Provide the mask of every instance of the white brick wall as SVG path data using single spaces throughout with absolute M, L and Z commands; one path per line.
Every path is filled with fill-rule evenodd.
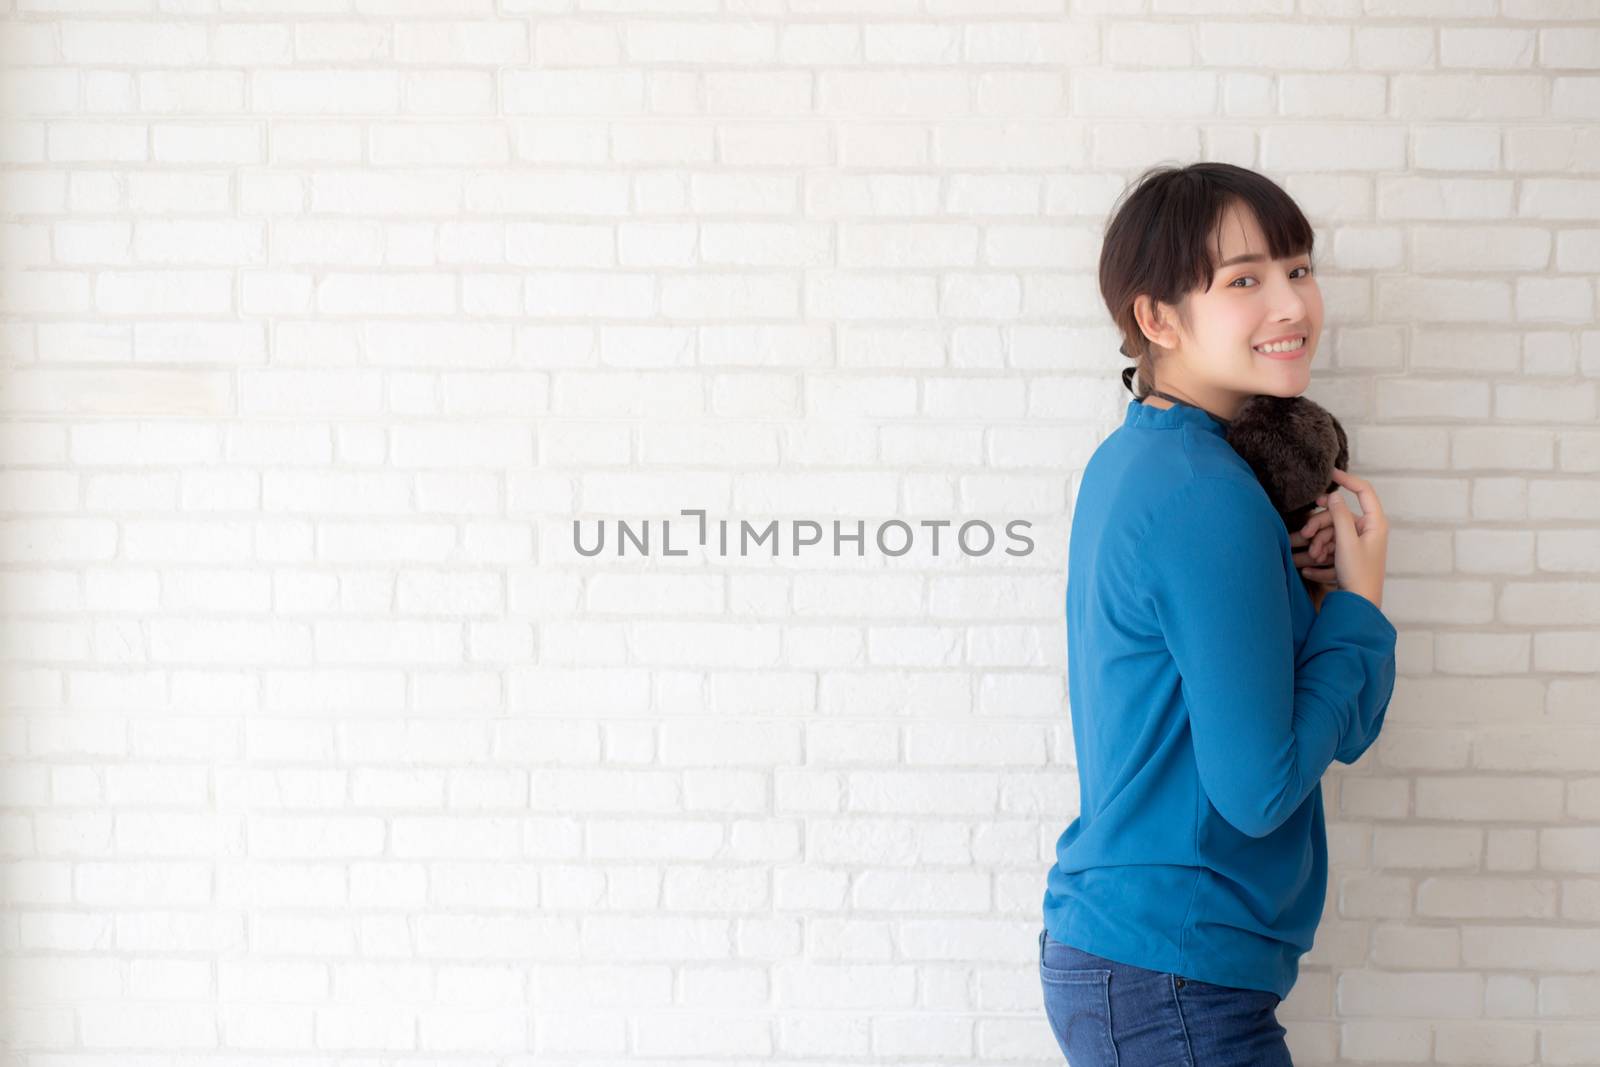
M 1060 1063 L 1042 1013 L 1034 954 L 1044 873 L 1078 799 L 1065 697 L 1065 544 L 1079 472 L 1128 399 L 1094 274 L 1107 209 L 1145 166 L 1214 157 L 1261 169 L 1288 187 L 1316 224 L 1329 324 L 1310 395 L 1336 410 L 1394 522 L 1385 609 L 1401 628 L 1400 676 L 1384 737 L 1364 760 L 1325 779 L 1332 867 L 1324 925 L 1282 1014 L 1298 1064 L 1598 1064 L 1600 1049 L 1600 6 L 1575 0 L 1218 2 L 550 0 L 246 3 L 8 0 L 0 54 L 1 593 L 6 611 L 0 826 L 0 1041 L 6 1065 L 238 1063 Z M 867 555 L 580 557 L 570 546 L 572 517 L 661 521 L 687 507 L 750 522 L 928 520 L 1031 521 L 1030 556 L 933 554 Z

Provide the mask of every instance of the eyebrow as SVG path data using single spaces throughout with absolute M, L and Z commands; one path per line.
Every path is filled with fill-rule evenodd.
M 1227 260 L 1220 264 L 1217 269 L 1219 270 L 1238 263 L 1245 262 L 1265 261 L 1268 257 L 1263 254 L 1256 253 L 1237 256 Z M 1300 255 L 1308 255 L 1310 252 L 1302 252 L 1286 258 L 1296 258 Z

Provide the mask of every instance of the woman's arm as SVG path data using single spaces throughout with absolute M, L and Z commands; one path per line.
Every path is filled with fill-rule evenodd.
M 1328 595 L 1301 648 L 1295 648 L 1281 521 L 1258 483 L 1230 477 L 1198 477 L 1174 492 L 1139 548 L 1156 614 L 1179 672 L 1202 784 L 1212 804 L 1225 819 L 1249 836 L 1262 837 L 1276 829 L 1305 799 L 1347 740 L 1367 739 L 1380 721 L 1393 687 L 1396 631 L 1369 600 L 1339 589 Z

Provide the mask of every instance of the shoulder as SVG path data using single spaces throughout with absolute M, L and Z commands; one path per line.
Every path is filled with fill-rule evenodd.
M 1158 541 L 1164 531 L 1173 531 L 1168 537 L 1179 539 L 1195 554 L 1247 545 L 1258 548 L 1270 543 L 1280 542 L 1287 547 L 1287 528 L 1261 485 L 1247 469 L 1243 473 L 1229 467 L 1220 467 L 1211 473 L 1196 473 L 1168 489 L 1165 496 L 1153 510 L 1147 536 Z

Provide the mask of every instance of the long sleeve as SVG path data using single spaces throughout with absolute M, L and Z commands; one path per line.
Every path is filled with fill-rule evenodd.
M 1333 758 L 1344 764 L 1354 764 L 1378 737 L 1391 699 L 1395 680 L 1395 647 L 1397 635 L 1393 625 L 1371 601 L 1357 593 L 1336 589 L 1327 594 L 1297 658 L 1297 686 L 1304 684 L 1320 685 L 1321 671 L 1307 670 L 1306 665 L 1329 653 L 1349 655 L 1352 650 L 1370 650 L 1371 654 L 1363 662 L 1361 699 L 1357 701 L 1351 724 Z
M 1221 817 L 1250 837 L 1264 837 L 1283 823 L 1312 791 L 1335 756 L 1357 758 L 1377 734 L 1393 688 L 1395 630 L 1370 601 L 1350 591 L 1331 591 L 1299 650 L 1295 648 L 1283 526 L 1258 484 L 1241 478 L 1201 476 L 1174 491 L 1136 551 L 1138 564 L 1145 572 L 1154 609 L 1178 671 L 1202 788 Z

